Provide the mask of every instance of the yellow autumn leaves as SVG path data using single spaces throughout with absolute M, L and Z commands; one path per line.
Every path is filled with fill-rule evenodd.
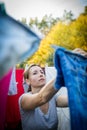
M 47 35 L 41 42 L 38 50 L 30 59 L 28 59 L 27 63 L 29 64 L 34 63 L 39 64 L 43 66 L 46 64 L 47 64 L 47 60 L 49 57 L 53 52 L 54 51 L 51 46 L 53 43 L 53 45 L 62 46 L 66 48 L 71 50 L 77 48 L 81 48 L 85 50 L 86 52 L 87 50 L 87 15 L 80 15 L 76 20 L 72 21 L 69 24 L 67 21 L 63 22 L 59 22 L 54 26 L 53 27 Z

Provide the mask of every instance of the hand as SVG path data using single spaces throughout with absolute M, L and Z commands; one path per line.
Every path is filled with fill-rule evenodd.
M 72 52 L 80 54 L 85 57 L 87 58 L 87 52 L 80 48 L 77 48 L 72 51 Z

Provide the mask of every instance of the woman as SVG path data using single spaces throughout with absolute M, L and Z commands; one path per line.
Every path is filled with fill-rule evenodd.
M 56 96 L 52 96 L 58 91 L 53 88 L 53 87 L 55 79 L 51 80 L 50 82 L 46 84 L 46 78 L 43 70 L 40 66 L 33 64 L 25 71 L 24 76 L 26 78 L 26 82 L 28 83 L 31 88 L 31 90 L 29 92 L 22 95 L 19 100 L 20 111 L 22 123 L 22 126 L 23 130 L 36 130 L 34 129 L 41 130 L 57 130 L 58 122 L 57 112 L 56 107 L 67 107 L 68 105 L 68 100 L 66 96 L 60 96 L 57 98 Z

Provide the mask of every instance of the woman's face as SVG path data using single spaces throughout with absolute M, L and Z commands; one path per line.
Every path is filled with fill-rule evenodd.
M 43 87 L 44 86 L 46 82 L 46 78 L 43 70 L 41 70 L 43 69 L 38 66 L 34 66 L 30 68 L 29 73 L 29 82 L 31 86 L 36 88 L 37 87 Z

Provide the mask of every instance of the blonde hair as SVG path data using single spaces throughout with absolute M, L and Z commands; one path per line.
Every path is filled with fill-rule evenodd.
M 29 78 L 29 72 L 30 68 L 34 67 L 32 66 L 37 66 L 41 68 L 41 66 L 37 64 L 32 64 L 28 67 L 27 68 L 24 72 L 23 74 L 24 80 L 25 83 L 27 78 L 28 80 Z M 31 92 L 31 86 L 29 85 L 28 93 L 30 90 Z
M 24 78 L 24 80 L 29 79 L 29 72 L 30 68 L 32 68 L 34 66 L 39 66 L 40 68 L 40 65 L 36 64 L 31 64 L 24 72 L 23 74 Z

